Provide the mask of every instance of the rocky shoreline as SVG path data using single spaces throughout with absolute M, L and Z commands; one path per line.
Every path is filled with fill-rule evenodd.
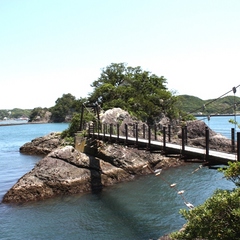
M 178 166 L 185 162 L 177 158 L 169 158 L 158 153 L 152 154 L 148 151 L 116 144 L 106 144 L 97 140 L 88 140 L 85 144 L 85 152 L 83 153 L 70 146 L 59 147 L 62 141 L 59 133 L 51 133 L 49 135 L 32 140 L 32 142 L 24 144 L 19 151 L 23 153 L 45 155 L 36 165 L 32 170 L 19 179 L 17 183 L 4 195 L 2 203 L 22 203 L 31 201 L 42 200 L 56 196 L 87 192 L 101 191 L 102 188 L 119 182 L 133 180 L 138 175 L 150 174 L 152 172 L 147 168 L 143 168 L 148 163 L 153 169 L 158 168 L 164 168 Z
M 50 133 L 48 135 L 34 139 L 20 147 L 20 152 L 25 154 L 42 155 L 43 157 L 30 172 L 21 177 L 18 181 L 5 195 L 2 201 L 5 203 L 21 203 L 31 201 L 42 200 L 59 195 L 71 194 L 85 192 L 98 191 L 107 186 L 123 181 L 131 180 L 138 175 L 150 174 L 151 170 L 143 167 L 147 164 L 153 169 L 175 167 L 186 163 L 179 156 L 173 157 L 168 157 L 160 153 L 152 153 L 149 151 L 117 144 L 107 144 L 96 139 L 82 139 L 80 145 L 75 143 L 75 147 L 65 145 L 64 141 L 61 137 L 61 133 Z M 188 145 L 195 146 L 204 146 L 205 137 L 204 136 L 206 124 L 200 121 L 193 121 L 188 123 Z M 210 130 L 211 139 L 210 142 L 210 148 L 226 152 L 231 151 L 231 142 L 232 141 Z M 173 139 L 173 142 L 177 143 L 181 142 L 180 131 L 178 137 Z

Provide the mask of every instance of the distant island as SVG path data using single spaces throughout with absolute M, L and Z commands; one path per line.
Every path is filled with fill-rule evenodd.
M 222 98 L 203 100 L 197 97 L 189 95 L 178 95 L 180 107 L 179 105 L 179 107 L 182 111 L 186 112 L 195 116 L 210 115 L 229 115 L 240 114 L 240 98 L 236 96 L 226 96 Z

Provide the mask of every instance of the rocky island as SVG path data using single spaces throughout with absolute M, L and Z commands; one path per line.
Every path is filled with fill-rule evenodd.
M 3 199 L 3 203 L 20 203 L 45 199 L 60 195 L 72 194 L 84 192 L 101 191 L 102 188 L 122 181 L 131 180 L 138 175 L 149 174 L 151 170 L 143 167 L 148 163 L 154 168 L 163 168 L 171 166 L 178 166 L 184 162 L 176 158 L 171 158 L 158 154 L 152 154 L 148 151 L 138 149 L 115 144 L 106 144 L 100 141 L 91 139 L 86 142 L 85 153 L 80 152 L 71 146 L 57 147 L 56 144 L 62 142 L 56 138 L 60 134 L 53 133 L 44 137 L 35 139 L 30 143 L 26 143 L 20 150 L 25 153 L 28 152 L 32 154 L 36 151 L 36 153 L 44 154 L 48 153 L 44 158 L 39 161 L 33 169 L 22 177 L 18 181 L 5 195 Z

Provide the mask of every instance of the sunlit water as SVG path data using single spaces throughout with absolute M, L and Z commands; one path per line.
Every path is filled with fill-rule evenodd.
M 185 190 L 185 196 L 188 201 L 195 205 L 203 203 L 217 188 L 230 189 L 234 187 L 234 185 L 222 178 L 222 174 L 214 170 L 203 168 L 196 172 L 192 173 L 198 166 L 198 164 L 187 164 L 187 165 L 162 171 L 161 175 L 158 177 L 151 175 L 138 177 L 133 180 L 135 181 L 120 183 L 104 189 L 101 193 L 97 194 L 88 193 L 56 198 L 48 200 L 18 205 L 6 204 L 0 204 L 0 239 L 8 240 L 17 239 L 101 239 L 109 240 L 116 239 L 140 240 L 143 239 L 156 239 L 165 234 L 181 228 L 185 221 L 179 214 L 179 210 L 185 207 L 182 199 L 173 189 L 169 187 L 169 183 L 177 183 L 178 190 Z M 33 168 L 36 163 L 41 157 L 37 157 L 25 155 L 19 153 L 19 147 L 35 138 L 54 131 L 61 131 L 67 128 L 68 124 L 25 124 L 27 125 L 7 126 L 0 126 L 0 201 L 11 186 L 23 175 Z
M 224 136 L 230 139 L 231 137 L 231 128 L 234 128 L 236 133 L 237 132 L 240 131 L 240 130 L 237 125 L 240 124 L 240 116 L 212 116 L 209 118 L 205 116 L 201 116 L 203 117 L 197 117 L 197 119 L 202 120 L 208 125 L 208 127 L 215 131 L 215 132 L 220 133 Z M 233 120 L 237 122 L 239 124 L 233 124 L 229 122 L 229 120 Z

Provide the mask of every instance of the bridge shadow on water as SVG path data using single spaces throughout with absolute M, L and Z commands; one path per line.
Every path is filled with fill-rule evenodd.
M 145 219 L 139 212 L 134 212 L 129 206 L 122 202 L 116 197 L 104 191 L 96 193 L 98 199 L 104 207 L 103 208 L 103 212 L 105 208 L 109 213 L 110 211 L 111 219 L 108 220 L 113 222 L 113 224 L 117 224 L 117 227 L 115 226 L 118 232 L 117 234 L 118 238 L 115 239 L 122 239 L 122 237 L 127 237 L 127 239 L 131 240 L 131 239 L 135 240 L 136 239 L 140 240 L 153 239 L 157 239 L 162 236 L 156 236 L 157 229 L 152 230 L 151 231 L 152 227 L 149 223 L 149 219 Z M 137 203 L 137 198 L 136 201 Z
M 139 218 L 139 213 L 135 213 L 134 210 L 129 209 L 129 207 L 118 199 L 119 198 L 107 193 L 107 191 L 103 191 L 104 186 L 103 186 L 101 177 L 102 173 L 99 159 L 95 158 L 96 157 L 89 156 L 89 160 L 90 166 L 89 164 L 91 175 L 91 188 L 92 194 L 94 194 L 104 207 L 103 207 L 102 211 L 106 210 L 111 213 L 112 219 L 109 219 L 109 221 L 118 223 L 119 234 L 118 237 L 122 236 L 121 235 L 121 231 L 127 231 L 129 238 L 127 239 L 137 239 L 141 240 L 150 239 L 157 239 L 161 236 L 152 236 L 155 234 L 151 231 L 152 227 L 149 224 L 147 218 L 145 222 L 142 218 Z M 136 203 L 138 200 L 136 198 Z M 156 235 L 156 230 L 155 233 Z
M 96 193 L 101 193 L 101 192 L 103 188 L 101 176 L 101 170 L 100 163 L 99 159 L 96 158 L 92 156 L 89 156 L 89 165 L 91 180 L 90 185 L 91 183 L 91 189 L 92 193 L 98 194 Z

